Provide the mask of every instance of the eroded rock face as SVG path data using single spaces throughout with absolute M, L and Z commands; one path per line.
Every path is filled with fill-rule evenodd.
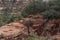
M 1 27 L 0 30 L 0 39 L 2 40 L 3 39 L 7 39 L 5 40 L 13 39 L 11 40 L 16 39 L 17 40 L 18 39 L 18 35 L 21 39 L 24 38 L 24 36 L 28 36 L 26 35 L 27 33 L 28 32 L 24 30 L 27 30 L 25 26 L 24 28 L 24 25 L 17 22 L 12 22 L 14 23 L 11 23 Z
M 43 15 L 38 14 L 34 15 L 31 15 L 24 19 L 29 20 L 31 20 L 33 22 L 33 26 L 32 27 L 35 31 L 35 33 L 36 31 L 38 35 L 41 35 L 46 36 L 51 35 L 49 36 L 60 34 L 60 19 L 43 19 Z M 39 16 L 36 18 L 32 16 L 34 16 Z
M 37 32 L 38 35 L 40 35 L 40 36 L 46 36 L 50 38 L 48 40 L 60 40 L 60 19 L 50 19 L 49 21 L 48 19 L 44 19 L 42 17 L 40 17 L 40 15 L 39 15 L 39 18 L 37 18 L 36 19 L 32 17 L 35 16 L 35 15 L 30 15 L 28 18 L 25 18 L 27 21 L 28 19 L 31 20 L 33 22 L 33 25 L 32 28 L 34 29 L 34 32 Z M 38 15 L 36 15 L 37 17 Z M 48 21 L 47 20 L 48 20 Z
M 41 24 L 40 25 L 36 24 L 34 25 L 34 29 L 35 28 L 38 30 L 34 30 L 39 34 L 37 35 L 46 35 L 44 36 L 51 35 L 55 35 L 59 33 L 60 33 L 60 29 L 59 22 L 57 24 L 57 20 L 53 20 L 55 19 L 51 20 L 50 20 L 47 22 L 43 20 L 41 22 L 39 21 Z M 34 21 L 35 24 L 37 21 L 37 19 L 35 23 Z M 36 27 L 36 25 L 37 25 L 37 26 Z

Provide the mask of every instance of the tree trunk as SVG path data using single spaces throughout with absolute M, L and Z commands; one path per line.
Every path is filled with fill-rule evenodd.
M 29 26 L 27 27 L 28 31 L 28 35 L 30 35 Z

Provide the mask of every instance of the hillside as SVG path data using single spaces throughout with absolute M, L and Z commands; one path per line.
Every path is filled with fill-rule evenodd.
M 34 16 L 38 16 L 38 18 L 37 19 L 33 18 L 33 15 L 31 15 L 26 18 L 23 19 L 27 20 L 25 21 L 30 20 L 33 22 L 33 26 L 29 29 L 33 32 L 37 32 L 38 35 L 42 36 L 42 35 L 46 36 L 50 36 L 51 38 L 50 37 L 51 40 L 57 38 L 59 39 L 57 40 L 60 40 L 59 38 L 60 36 L 58 35 L 60 35 L 59 31 L 60 29 L 58 28 L 57 28 L 55 32 L 52 28 L 58 27 L 56 25 L 57 25 L 56 22 L 60 23 L 60 19 L 56 20 L 54 19 L 50 20 L 47 22 L 46 23 L 47 19 L 44 20 L 42 17 L 44 15 L 40 14 L 41 15 L 38 14 Z M 23 25 L 23 20 L 18 20 L 20 21 L 13 22 L 1 27 L 0 30 L 0 34 L 3 34 L 4 39 L 6 37 L 12 36 L 13 38 L 17 36 L 22 34 L 23 36 L 23 34 L 27 37 L 28 37 L 27 28 L 28 27 L 25 27 L 24 23 Z M 46 30 L 42 31 L 42 27 Z M 43 27 L 43 26 L 44 26 L 45 27 Z M 31 28 L 32 28 L 32 29 L 31 30 Z M 45 28 L 46 28 L 47 29 L 45 29 Z
M 1 13 L 0 16 L 0 40 L 60 40 L 60 1 L 58 0 L 53 0 L 49 1 L 51 0 L 47 1 L 44 1 L 44 2 L 41 0 L 24 0 L 26 1 L 22 1 L 20 2 L 21 1 L 15 2 L 16 1 L 6 2 L 9 4 L 5 5 L 6 4 L 4 0 L 3 3 L 2 1 L 3 7 L 1 7 L 0 12 Z M 22 2 L 22 4 L 20 3 Z

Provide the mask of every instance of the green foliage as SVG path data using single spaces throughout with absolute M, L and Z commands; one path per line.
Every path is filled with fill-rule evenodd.
M 13 11 L 8 8 L 4 8 L 6 9 L 2 9 L 1 12 L 5 15 L 7 15 L 11 13 Z
M 43 14 L 43 18 L 54 19 L 56 19 L 60 17 L 60 13 L 54 10 L 46 10 Z
M 33 22 L 29 20 L 30 21 L 26 21 L 25 20 L 24 25 L 28 27 L 33 25 Z
M 11 21 L 18 20 L 20 20 L 22 18 L 21 14 L 12 14 L 11 17 Z
M 16 13 L 18 14 L 14 14 L 6 15 L 0 14 L 0 26 L 4 25 L 8 23 L 13 22 L 13 21 L 22 19 L 21 13 Z
M 60 9 L 60 0 L 52 0 L 47 3 L 48 9 L 53 9 L 57 11 L 59 11 Z
M 23 15 L 22 16 L 26 17 L 31 14 L 36 14 L 38 12 L 45 12 L 45 14 L 46 14 L 45 10 L 55 10 L 56 13 L 53 15 L 53 19 L 54 18 L 57 17 L 56 14 L 58 15 L 60 14 L 56 12 L 60 12 L 60 1 L 58 0 L 51 0 L 48 2 L 43 2 L 38 0 L 38 1 L 33 0 L 32 2 L 28 4 L 22 13 Z M 48 11 L 49 13 L 47 14 L 53 14 Z M 51 18 L 52 18 L 52 17 L 51 16 Z M 55 17 L 54 16 L 55 15 Z
M 21 15 L 25 18 L 26 17 L 30 14 L 26 13 L 22 13 Z
M 45 8 L 42 2 L 38 1 L 34 1 L 32 2 L 27 5 L 22 13 L 23 13 L 23 16 L 28 16 L 30 14 L 36 14 L 37 12 L 41 12 L 45 10 Z
M 9 6 L 12 7 L 14 6 L 17 5 L 17 8 L 19 6 L 20 8 L 20 2 L 17 3 L 17 4 L 13 3 L 13 2 L 8 2 L 6 3 L 5 1 L 7 0 L 3 1 L 3 3 L 2 4 L 6 6 L 3 6 L 8 8 L 1 10 L 1 11 L 3 14 L 4 15 L 0 14 L 0 26 L 5 25 L 7 23 L 13 22 L 14 20 L 18 20 L 22 18 L 23 17 L 21 16 L 26 17 L 31 14 L 33 14 L 33 15 L 39 12 L 43 12 L 43 18 L 48 18 L 52 19 L 55 18 L 53 19 L 60 18 L 60 12 L 59 14 L 60 10 L 60 0 L 52 0 L 48 2 L 43 2 L 40 0 L 34 0 L 26 6 L 22 13 L 23 14 L 11 14 L 13 15 L 9 14 L 13 11 L 9 9 Z M 28 21 L 24 22 L 24 25 L 29 26 L 33 25 L 32 24 L 32 22 L 31 21 Z M 39 18 L 37 17 L 33 16 L 35 17 L 32 18 Z M 13 5 L 12 5 L 12 3 L 14 4 L 16 5 Z M 9 5 L 6 5 L 8 3 Z M 21 3 L 23 2 L 22 0 Z
M 33 22 L 29 20 L 27 21 L 25 21 L 24 24 L 27 28 L 28 30 L 28 35 L 30 35 L 29 26 L 30 28 L 33 24 Z
M 47 3 L 45 3 L 46 7 L 46 10 L 44 11 L 43 18 L 47 18 L 54 19 L 60 18 L 60 0 L 51 0 Z

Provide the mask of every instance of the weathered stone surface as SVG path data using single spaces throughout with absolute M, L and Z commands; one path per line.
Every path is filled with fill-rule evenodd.
M 21 33 L 22 33 L 22 30 L 23 32 L 25 28 L 24 25 L 16 22 L 14 23 L 8 24 L 4 26 L 3 25 L 0 29 L 0 33 L 4 35 L 5 37 L 8 36 L 13 35 L 11 36 L 16 36 Z

